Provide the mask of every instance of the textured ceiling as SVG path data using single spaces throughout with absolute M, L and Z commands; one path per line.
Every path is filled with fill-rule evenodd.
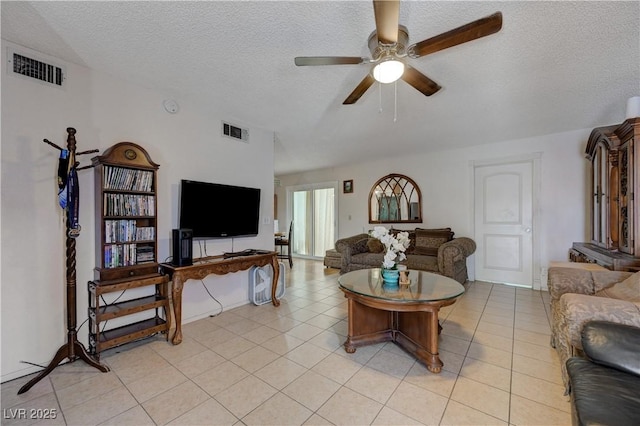
M 375 26 L 371 1 L 285 1 L 59 2 L 2 2 L 1 38 L 73 63 L 83 65 L 162 92 L 177 99 L 198 102 L 240 121 L 276 132 L 275 169 L 276 175 L 364 161 L 400 151 L 406 154 L 455 148 L 617 123 L 624 119 L 626 99 L 640 93 L 640 1 L 570 2 L 401 1 L 399 22 L 408 27 L 411 44 L 499 11 L 503 13 L 503 29 L 496 34 L 417 59 L 409 62 L 444 88 L 428 98 L 400 80 L 397 85 L 397 113 L 394 109 L 394 85 L 372 86 L 354 106 L 341 104 L 370 69 L 365 65 L 295 67 L 294 56 L 370 56 L 365 42 Z

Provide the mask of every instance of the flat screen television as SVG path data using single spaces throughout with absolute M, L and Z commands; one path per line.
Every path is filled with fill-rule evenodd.
M 193 230 L 193 238 L 205 239 L 252 236 L 258 235 L 259 227 L 260 197 L 260 189 L 188 180 L 181 180 L 179 208 L 179 227 Z

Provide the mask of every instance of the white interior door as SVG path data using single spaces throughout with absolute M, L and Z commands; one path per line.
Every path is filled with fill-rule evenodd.
M 505 283 L 532 287 L 534 282 L 533 271 L 533 230 L 533 200 L 534 184 L 533 161 L 522 161 L 512 163 L 474 166 L 475 239 L 477 244 L 475 268 L 477 280 Z

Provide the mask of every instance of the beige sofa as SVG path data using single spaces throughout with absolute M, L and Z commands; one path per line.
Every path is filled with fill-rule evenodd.
M 418 244 L 421 240 L 421 231 L 431 231 L 418 229 L 408 231 L 411 244 L 406 252 L 407 259 L 403 262 L 409 269 L 422 270 L 437 273 L 454 279 L 463 284 L 468 280 L 466 259 L 475 252 L 476 244 L 472 239 L 464 237 L 458 238 L 453 238 L 453 232 L 448 228 L 435 229 L 433 235 L 437 236 L 449 231 L 449 241 L 433 238 L 429 239 L 429 248 L 421 251 L 422 247 Z M 336 242 L 336 250 L 342 255 L 341 274 L 354 270 L 381 267 L 384 253 L 371 251 L 371 237 L 365 233 L 341 239 Z
M 548 287 L 550 291 L 552 324 L 551 345 L 557 350 L 560 360 L 565 390 L 569 392 L 569 381 L 566 370 L 566 362 L 571 356 L 583 356 L 581 335 L 584 324 L 592 320 L 601 320 L 640 327 L 640 273 L 612 271 L 592 271 L 567 267 L 551 267 L 548 272 Z

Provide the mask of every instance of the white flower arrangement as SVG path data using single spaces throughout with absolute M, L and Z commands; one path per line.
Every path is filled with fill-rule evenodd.
M 395 237 L 389 233 L 388 229 L 382 226 L 376 226 L 371 233 L 372 237 L 379 239 L 385 248 L 385 253 L 383 263 L 383 267 L 387 269 L 392 269 L 396 268 L 397 262 L 400 262 L 406 259 L 405 250 L 410 246 L 410 241 L 408 232 L 398 232 Z

